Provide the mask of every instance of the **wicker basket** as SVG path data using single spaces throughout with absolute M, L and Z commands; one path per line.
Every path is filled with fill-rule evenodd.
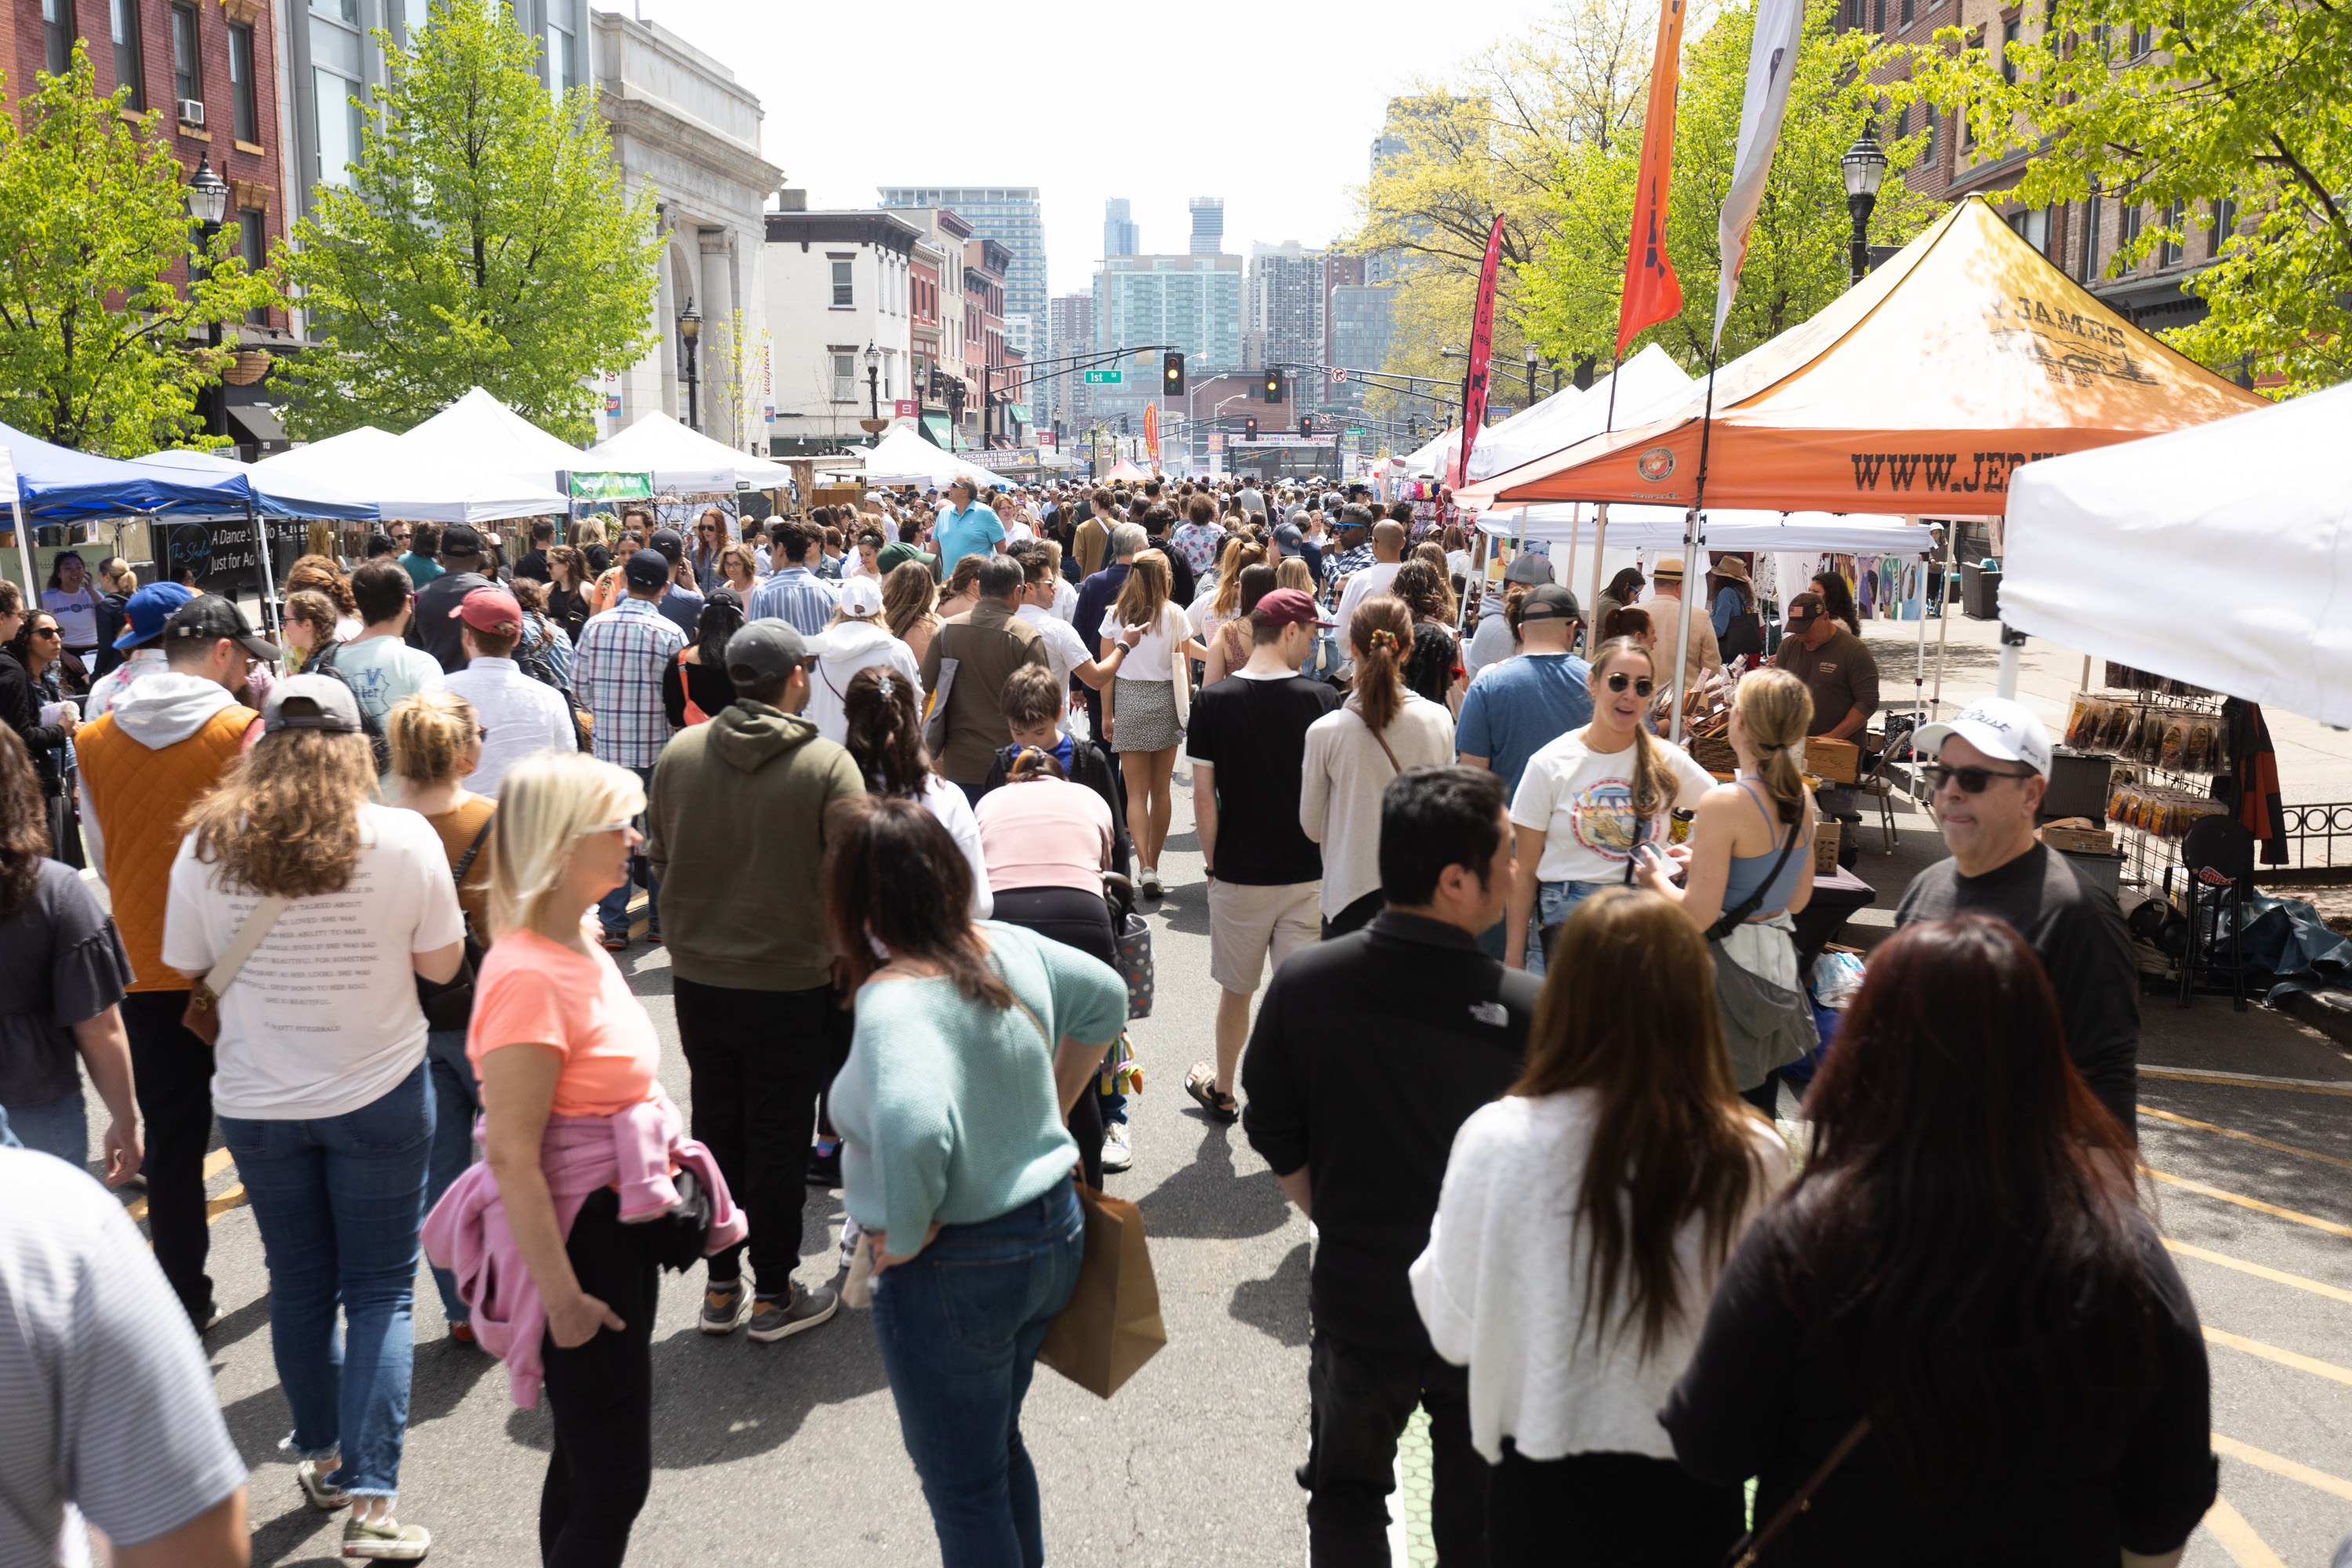
M 231 367 L 225 372 L 223 378 L 227 384 L 241 386 L 257 384 L 268 374 L 273 362 L 271 353 L 265 350 L 246 350 L 237 353 Z
M 1696 735 L 1689 741 L 1689 752 L 1695 761 L 1712 773 L 1731 773 L 1737 772 L 1738 764 L 1737 754 L 1727 737 L 1715 735 Z

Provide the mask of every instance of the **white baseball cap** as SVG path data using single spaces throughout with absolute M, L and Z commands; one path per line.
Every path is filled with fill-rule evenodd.
M 2024 763 L 2046 779 L 2052 773 L 2052 742 L 2041 721 L 2017 701 L 1995 697 L 1978 700 L 1950 721 L 1920 729 L 1915 740 L 1915 751 L 1928 756 L 1938 756 L 1948 738 L 1957 735 L 1990 758 Z
M 883 596 L 879 584 L 866 575 L 848 579 L 841 584 L 839 604 L 842 610 L 853 616 L 868 616 L 880 613 L 883 607 Z

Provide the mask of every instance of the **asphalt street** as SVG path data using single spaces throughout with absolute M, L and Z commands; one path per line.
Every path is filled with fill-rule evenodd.
M 1108 1403 L 1041 1369 L 1023 1424 L 1040 1475 L 1050 1562 L 1074 1565 L 1297 1564 L 1305 1559 L 1304 1500 L 1290 1474 L 1305 1453 L 1308 1231 L 1238 1131 L 1205 1121 L 1181 1089 L 1186 1068 L 1209 1053 L 1214 992 L 1208 979 L 1203 889 L 1181 772 L 1176 834 L 1161 864 L 1170 892 L 1153 919 L 1158 972 L 1156 1012 L 1133 1030 L 1147 1084 L 1134 1106 L 1136 1167 L 1109 1186 L 1142 1207 L 1162 1296 L 1170 1344 Z M 2208 1326 L 2223 1503 L 2190 1541 L 2190 1568 L 2325 1563 L 2352 1520 L 2352 1057 L 2281 1016 L 2203 997 L 2186 1012 L 2156 998 L 2145 1005 L 2141 1131 L 2149 1197 Z M 655 1481 L 631 1556 L 645 1564 L 764 1563 L 839 1559 L 882 1566 L 940 1561 L 866 1321 L 855 1312 L 775 1346 L 698 1332 L 698 1282 L 667 1276 L 656 1341 Z M 502 1367 L 447 1338 L 430 1279 L 419 1273 L 415 1387 L 399 1513 L 435 1532 L 434 1563 L 512 1565 L 536 1561 L 536 1500 L 550 1437 L 546 1413 L 514 1409 Z M 309 1510 L 278 1447 L 289 1420 L 271 1363 L 262 1249 L 226 1154 L 216 1151 L 214 1270 L 225 1319 L 207 1339 L 230 1428 L 251 1464 L 257 1563 L 336 1561 L 340 1519 Z M 1903 815 L 1898 856 L 1884 856 L 1874 827 L 1860 868 L 1882 898 L 1856 935 L 1879 936 L 1904 879 L 1937 851 L 1931 824 Z M 623 960 L 666 1042 L 665 1082 L 682 1105 L 690 1098 L 672 1019 L 666 953 L 639 943 Z M 812 1192 L 799 1277 L 821 1284 L 835 1275 L 838 1200 Z

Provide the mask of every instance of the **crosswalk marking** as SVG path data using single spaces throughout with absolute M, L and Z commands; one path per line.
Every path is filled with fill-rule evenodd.
M 229 1166 L 233 1158 L 226 1149 L 219 1149 L 208 1152 L 202 1164 L 202 1177 L 207 1181 Z M 142 1196 L 126 1206 L 125 1214 L 134 1223 L 146 1219 L 148 1212 L 148 1200 Z M 208 1218 L 216 1216 L 218 1212 L 208 1205 Z M 236 1190 L 241 1199 L 244 1191 L 240 1185 Z
M 2217 1432 L 2209 1435 L 2215 1452 L 2254 1466 L 2336 1497 L 2352 1501 L 2352 1482 L 2256 1447 Z
M 2352 1169 L 2352 1160 L 2308 1150 L 2146 1106 L 2138 1106 L 2139 1114 L 2255 1144 L 2266 1148 L 2325 1163 L 2347 1169 Z
M 2201 1330 L 2206 1340 L 2314 1375 L 2352 1385 L 2352 1370 L 2294 1352 L 2213 1328 L 2208 1325 Z
M 2205 1195 L 2342 1237 L 2352 1237 L 2352 1227 L 2275 1205 L 2261 1200 L 2228 1192 L 2191 1179 L 2163 1173 L 2141 1164 L 2138 1171 L 2153 1179 Z
M 2239 1568 L 2286 1568 L 2283 1560 L 2264 1542 L 2232 1505 L 2219 1494 L 2202 1522 Z
M 2177 1254 L 2352 1304 L 2352 1291 L 2168 1238 L 2164 1243 L 2167 1249 Z
M 2352 1097 L 2352 1085 L 2336 1080 L 2288 1079 L 2227 1073 L 2205 1069 L 2141 1068 L 2137 1068 L 2139 1077 L 2234 1087 L 2241 1087 L 2346 1097 Z

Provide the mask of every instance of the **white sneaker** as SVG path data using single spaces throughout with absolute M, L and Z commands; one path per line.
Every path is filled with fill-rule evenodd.
M 1109 1124 L 1106 1129 L 1102 1154 L 1102 1169 L 1107 1173 L 1122 1173 L 1131 1169 L 1132 1158 L 1129 1124 L 1123 1121 Z
M 1156 868 L 1147 868 L 1142 870 L 1138 889 L 1145 898 L 1157 900 L 1162 897 L 1163 889 L 1160 878 Z

